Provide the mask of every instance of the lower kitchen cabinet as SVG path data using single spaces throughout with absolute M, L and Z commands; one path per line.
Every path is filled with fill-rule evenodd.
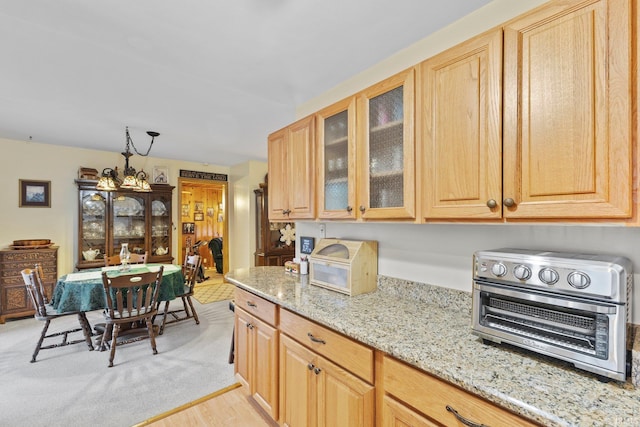
M 235 344 L 234 357 L 236 378 L 247 388 L 254 399 L 274 420 L 278 420 L 278 331 L 274 326 L 277 310 L 276 305 L 237 288 L 235 294 Z M 244 310 L 252 310 L 251 314 Z
M 281 398 L 281 425 L 290 427 L 375 426 L 375 394 L 374 387 L 325 358 L 308 349 L 286 335 L 282 335 L 280 340 Z
M 537 425 L 482 399 L 428 374 L 407 365 L 386 355 L 383 362 L 383 385 L 384 391 L 382 416 L 383 420 L 382 426 L 411 426 L 416 427 L 431 426 L 489 425 L 493 427 L 532 427 Z

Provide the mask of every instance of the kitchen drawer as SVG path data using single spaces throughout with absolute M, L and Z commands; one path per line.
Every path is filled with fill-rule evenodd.
M 234 296 L 235 302 L 235 306 L 241 308 L 247 312 L 259 318 L 272 326 L 277 326 L 277 305 L 253 294 L 237 287 L 236 287 Z
M 369 383 L 374 384 L 374 353 L 373 349 L 291 312 L 281 309 L 280 314 L 280 330 L 317 353 L 331 360 Z
M 399 400 L 416 409 L 432 419 L 446 426 L 460 426 L 452 412 L 447 410 L 447 406 L 456 410 L 462 416 L 474 423 L 488 425 L 492 427 L 537 426 L 537 424 L 524 419 L 485 400 L 437 378 L 385 355 L 383 365 L 383 382 L 384 392 L 393 396 Z

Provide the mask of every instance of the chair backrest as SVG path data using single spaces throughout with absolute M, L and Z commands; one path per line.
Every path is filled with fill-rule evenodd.
M 131 253 L 130 255 L 129 264 L 145 264 L 148 256 L 148 252 L 143 253 L 145 254 L 141 254 Z M 121 263 L 119 254 L 111 256 L 105 256 L 105 266 L 109 266 L 120 265 Z
M 46 301 L 44 292 L 43 291 L 43 287 L 37 265 L 35 269 L 23 269 L 21 272 L 27 291 L 30 296 L 36 311 L 36 316 L 44 317 L 47 316 Z
M 142 318 L 155 314 L 157 300 L 159 293 L 161 280 L 163 272 L 163 267 L 161 266 L 158 272 L 152 272 L 120 275 L 113 277 L 109 277 L 106 272 L 101 273 L 110 317 L 113 320 L 119 320 L 124 319 L 133 321 Z
M 190 292 L 192 292 L 196 284 L 202 261 L 202 258 L 198 255 L 186 255 L 185 262 L 183 268 L 183 273 L 185 280 L 185 284 L 190 287 Z

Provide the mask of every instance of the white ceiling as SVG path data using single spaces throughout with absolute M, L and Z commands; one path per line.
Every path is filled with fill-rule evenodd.
M 139 151 L 146 151 L 150 139 L 145 133 L 148 129 L 160 132 L 150 156 L 230 166 L 249 160 L 266 160 L 266 135 L 294 121 L 296 107 L 491 1 L 483 0 L 231 0 L 223 2 L 214 0 L 4 0 L 0 1 L 0 137 L 119 152 L 125 147 L 125 125 Z

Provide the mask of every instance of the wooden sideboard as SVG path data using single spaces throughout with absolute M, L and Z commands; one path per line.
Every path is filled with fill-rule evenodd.
M 35 311 L 27 291 L 21 273 L 22 269 L 33 268 L 37 262 L 42 265 L 43 273 L 43 281 L 47 298 L 51 298 L 57 279 L 57 257 L 58 247 L 35 249 L 6 249 L 0 250 L 0 324 L 5 323 L 6 318 L 23 317 L 33 315 Z

